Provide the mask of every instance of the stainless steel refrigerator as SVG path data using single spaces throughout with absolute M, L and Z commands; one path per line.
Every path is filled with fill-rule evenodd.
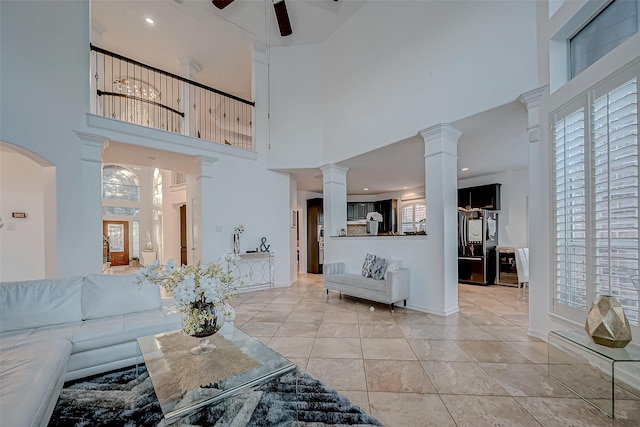
M 476 209 L 467 210 L 458 208 L 458 278 L 459 282 L 485 285 L 494 284 L 495 278 L 495 248 L 498 244 L 498 213 L 492 210 Z

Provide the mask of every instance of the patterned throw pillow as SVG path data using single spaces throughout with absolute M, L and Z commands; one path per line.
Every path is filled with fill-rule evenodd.
M 367 254 L 364 261 L 362 269 L 362 276 L 365 277 L 371 277 L 371 270 L 374 263 L 376 259 L 376 256 L 372 254 L 367 253 Z
M 382 280 L 386 271 L 386 261 L 384 258 L 380 257 L 376 257 L 371 270 L 371 277 L 376 280 Z

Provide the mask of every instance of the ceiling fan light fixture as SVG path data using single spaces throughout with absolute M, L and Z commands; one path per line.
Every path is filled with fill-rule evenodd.
M 219 9 L 221 10 L 223 9 L 232 3 L 235 0 L 212 0 L 213 5 Z
M 284 0 L 274 2 L 274 10 L 277 22 L 279 27 L 280 33 L 282 37 L 288 36 L 292 34 L 292 29 L 290 21 L 285 2 Z

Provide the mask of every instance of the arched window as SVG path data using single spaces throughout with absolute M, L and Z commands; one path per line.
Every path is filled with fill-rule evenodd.
M 426 231 L 425 223 L 426 221 L 426 206 L 424 202 L 419 201 L 404 205 L 402 208 L 402 212 L 401 216 L 402 220 L 402 233 L 422 232 Z
M 135 202 L 140 202 L 140 197 L 139 181 L 136 174 L 132 171 L 124 167 L 116 165 L 104 165 L 102 173 L 102 198 L 105 200 L 119 200 Z

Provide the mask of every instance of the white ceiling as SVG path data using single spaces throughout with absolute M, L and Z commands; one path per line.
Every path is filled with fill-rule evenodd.
M 268 46 L 300 45 L 323 42 L 365 4 L 367 0 L 286 0 L 294 34 L 283 39 L 279 34 L 270 0 L 237 0 L 223 10 L 219 10 L 208 0 L 178 0 L 134 1 L 92 0 L 92 42 L 106 49 L 182 76 L 180 59 L 188 58 L 196 62 L 202 70 L 192 78 L 202 83 L 247 99 L 251 98 L 251 63 L 250 44 L 257 41 Z M 458 144 L 458 178 L 463 179 L 526 167 L 528 163 L 527 111 L 521 103 L 514 102 L 450 124 L 464 132 Z M 424 143 L 421 137 L 417 136 L 338 163 L 349 168 L 347 183 L 349 194 L 377 194 L 424 186 Z M 322 192 L 322 174 L 319 168 L 286 170 L 295 176 L 300 190 Z M 160 167 L 149 163 L 148 157 L 159 157 L 144 150 L 126 153 L 126 163 Z M 105 153 L 115 162 L 123 147 L 115 146 Z M 145 16 L 156 20 L 153 26 L 144 22 Z M 470 171 L 460 172 L 461 167 L 469 167 Z M 173 165 L 175 171 L 186 165 Z

